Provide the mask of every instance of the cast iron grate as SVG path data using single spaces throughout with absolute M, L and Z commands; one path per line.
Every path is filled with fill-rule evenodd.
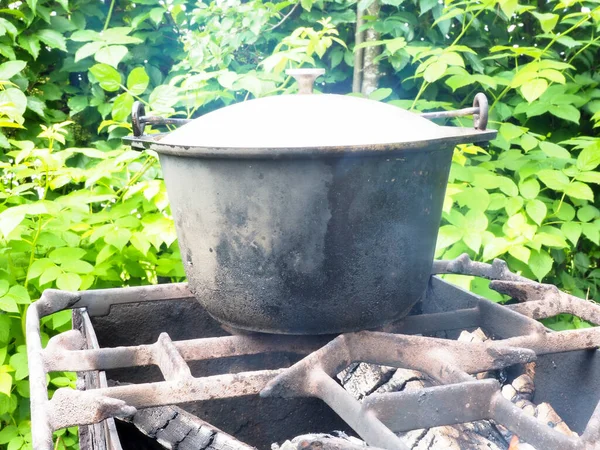
M 52 450 L 52 431 L 75 425 L 102 424 L 95 429 L 115 441 L 112 448 L 119 449 L 112 418 L 132 416 L 137 409 L 250 395 L 289 397 L 314 397 L 322 399 L 371 446 L 388 449 L 407 449 L 396 434 L 403 431 L 489 419 L 505 427 L 536 448 L 559 449 L 600 449 L 600 405 L 595 408 L 581 436 L 563 434 L 529 415 L 501 395 L 499 381 L 492 379 L 476 379 L 473 374 L 531 362 L 541 355 L 598 348 L 600 344 L 600 328 L 552 332 L 535 320 L 568 312 L 596 325 L 600 324 L 600 306 L 561 292 L 554 286 L 536 283 L 510 272 L 503 261 L 496 260 L 492 265 L 474 262 L 464 255 L 453 261 L 435 261 L 432 274 L 455 273 L 492 279 L 490 287 L 522 302 L 504 307 L 478 296 L 473 307 L 438 313 L 410 316 L 379 331 L 348 333 L 336 337 L 248 335 L 173 341 L 163 332 L 155 344 L 99 349 L 89 317 L 107 314 L 112 305 L 191 298 L 185 284 L 180 284 L 88 291 L 73 293 L 49 290 L 29 308 L 27 315 L 27 340 L 30 372 L 33 446 L 38 450 Z M 416 392 L 397 392 L 369 395 L 360 403 L 332 378 L 355 361 L 418 370 L 439 384 Z M 187 362 L 235 356 L 267 354 L 278 350 L 307 356 L 289 368 L 214 375 L 198 378 L 192 376 Z M 81 308 L 82 331 L 72 330 L 53 337 L 44 349 L 41 344 L 40 319 L 56 311 Z M 165 380 L 160 382 L 111 386 L 106 384 L 105 369 L 157 365 Z M 90 381 L 80 390 L 61 388 L 49 400 L 45 374 L 54 371 L 86 372 Z M 470 329 L 480 327 L 496 339 L 484 342 L 464 342 L 419 336 L 447 329 Z M 434 277 L 432 283 L 443 283 Z

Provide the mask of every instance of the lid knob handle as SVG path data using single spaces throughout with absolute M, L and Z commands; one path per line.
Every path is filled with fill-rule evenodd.
M 298 85 L 298 94 L 311 94 L 313 91 L 314 83 L 317 78 L 325 73 L 325 69 L 319 68 L 300 68 L 298 69 L 290 69 L 286 70 L 286 74 L 293 77 L 297 81 Z

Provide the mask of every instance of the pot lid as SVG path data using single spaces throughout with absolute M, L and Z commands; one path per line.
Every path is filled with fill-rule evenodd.
M 311 93 L 313 80 L 325 71 L 317 69 L 298 69 L 288 73 L 298 80 L 300 94 L 265 97 L 234 104 L 214 111 L 191 121 L 160 139 L 160 144 L 185 147 L 223 148 L 286 149 L 370 146 L 374 145 L 406 143 L 455 137 L 460 128 L 440 126 L 416 114 L 395 106 L 359 97 L 330 94 L 301 95 Z

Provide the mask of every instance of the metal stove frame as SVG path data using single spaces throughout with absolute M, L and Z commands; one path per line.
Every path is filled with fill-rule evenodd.
M 434 261 L 432 274 L 457 274 L 478 276 L 493 280 L 489 287 L 523 302 L 505 307 L 478 296 L 474 307 L 438 313 L 409 316 L 379 331 L 348 333 L 336 337 L 316 336 L 247 335 L 174 341 L 164 332 L 155 344 L 99 349 L 89 317 L 107 315 L 112 305 L 193 298 L 184 283 L 153 286 L 69 292 L 47 289 L 40 299 L 29 307 L 26 320 L 27 343 L 29 363 L 33 445 L 36 450 L 53 450 L 52 431 L 71 426 L 103 423 L 108 436 L 116 437 L 113 418 L 132 415 L 140 408 L 251 395 L 290 397 L 316 397 L 322 399 L 371 446 L 387 449 L 407 449 L 395 432 L 489 419 L 504 426 L 537 449 L 600 449 L 600 403 L 595 409 L 582 435 L 567 436 L 541 422 L 502 397 L 499 382 L 493 379 L 476 380 L 472 374 L 535 361 L 537 355 L 598 348 L 600 344 L 600 328 L 552 332 L 535 320 L 570 313 L 596 325 L 600 324 L 600 306 L 560 291 L 555 286 L 538 283 L 511 273 L 503 261 L 496 259 L 492 265 L 471 261 L 466 254 L 453 261 Z M 359 402 L 332 378 L 353 362 L 365 362 L 415 370 L 425 373 L 439 385 L 416 392 L 373 394 Z M 233 356 L 261 354 L 279 351 L 309 355 L 289 368 L 216 375 L 198 378 L 192 376 L 187 362 Z M 55 336 L 42 348 L 39 319 L 62 310 L 81 308 L 82 332 L 72 330 Z M 104 371 L 112 368 L 157 365 L 166 381 L 108 387 Z M 100 388 L 86 390 L 58 389 L 49 400 L 46 375 L 54 370 L 93 373 Z M 469 329 L 481 327 L 490 335 L 501 339 L 478 344 L 415 335 L 451 329 Z M 451 286 L 435 276 L 432 285 Z

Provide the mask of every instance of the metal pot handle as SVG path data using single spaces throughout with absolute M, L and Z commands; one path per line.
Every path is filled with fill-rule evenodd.
M 421 113 L 420 116 L 428 119 L 460 117 L 471 115 L 473 116 L 474 128 L 481 131 L 485 131 L 487 127 L 489 107 L 487 98 L 484 93 L 479 93 L 474 96 L 473 107 L 450 111 L 441 111 Z
M 139 101 L 135 101 L 132 107 L 132 111 L 131 115 L 132 119 L 132 129 L 134 137 L 141 137 L 144 133 L 145 125 L 166 125 L 170 124 L 175 125 L 182 125 L 190 122 L 190 119 L 170 118 L 166 118 L 155 116 L 145 116 L 145 106 Z

